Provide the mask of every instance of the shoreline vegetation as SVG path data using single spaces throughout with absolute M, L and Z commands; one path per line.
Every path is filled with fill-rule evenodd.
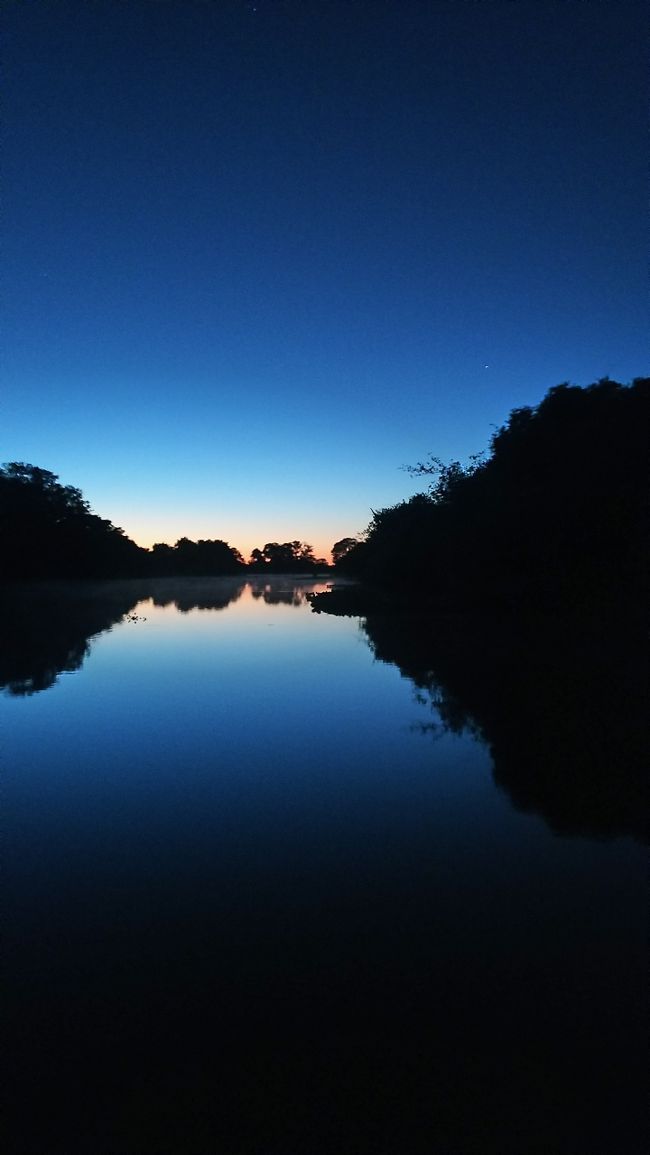
M 486 743 L 492 756 L 494 781 L 520 810 L 540 813 L 556 834 L 609 838 L 624 835 L 648 842 L 647 689 L 648 464 L 649 460 L 648 379 L 637 379 L 629 388 L 606 380 L 583 390 L 562 385 L 550 391 L 537 409 L 516 410 L 491 440 L 490 455 L 464 467 L 432 460 L 412 470 L 431 479 L 429 491 L 375 515 L 364 540 L 345 553 L 336 569 L 360 583 L 310 597 L 313 611 L 357 617 L 376 659 L 393 664 L 414 684 L 419 700 L 431 707 L 430 734 L 473 732 Z
M 143 551 L 109 522 L 95 516 L 78 490 L 63 486 L 48 471 L 13 463 L 0 471 L 3 597 L 0 601 L 0 629 L 3 639 L 0 685 L 10 695 L 28 695 L 52 687 L 62 672 L 80 668 L 95 636 L 129 618 L 138 602 L 151 597 L 155 606 L 174 602 L 179 610 L 224 609 L 252 582 L 254 595 L 271 603 L 310 604 L 313 612 L 356 617 L 376 659 L 396 666 L 431 712 L 422 732 L 476 733 L 491 749 L 495 781 L 520 809 L 539 812 L 556 833 L 648 839 L 645 698 L 647 679 L 645 598 L 647 551 L 648 378 L 626 386 L 606 380 L 584 389 L 558 385 L 535 409 L 517 409 L 492 438 L 489 454 L 463 466 L 431 459 L 412 470 L 429 488 L 396 506 L 375 512 L 364 539 L 344 538 L 333 546 L 330 568 L 303 542 L 271 543 L 253 552 L 249 564 L 225 541 L 179 542 Z M 311 591 L 301 579 L 320 575 L 336 578 L 328 592 Z
M 0 581 L 9 584 L 49 580 L 224 576 L 250 573 L 335 574 L 362 583 L 371 592 L 347 596 L 401 605 L 417 595 L 418 604 L 445 611 L 527 614 L 543 609 L 564 614 L 589 608 L 642 606 L 646 593 L 650 378 L 636 378 L 630 386 L 605 379 L 587 387 L 560 385 L 551 389 L 538 406 L 515 409 L 491 439 L 489 451 L 474 457 L 467 465 L 431 457 L 408 470 L 415 478 L 424 479 L 425 489 L 394 506 L 374 511 L 365 535 L 340 539 L 332 548 L 332 567 L 303 541 L 268 542 L 245 561 L 237 549 L 221 539 L 193 541 L 183 536 L 173 546 L 158 542 L 149 550 L 139 547 L 120 528 L 93 513 L 81 490 L 60 484 L 57 475 L 31 464 L 12 462 L 0 468 Z
M 409 471 L 427 481 L 428 489 L 395 506 L 375 512 L 364 538 L 343 554 L 336 570 L 375 587 L 378 599 L 388 591 L 392 600 L 408 603 L 413 595 L 438 610 L 500 613 L 506 611 L 520 617 L 543 610 L 562 613 L 644 606 L 647 586 L 648 464 L 650 457 L 650 379 L 637 378 L 629 387 L 606 379 L 583 389 L 562 384 L 550 390 L 538 407 L 516 409 L 492 437 L 488 454 L 476 457 L 466 466 L 432 458 Z
M 0 630 L 3 640 L 0 685 L 9 695 L 27 695 L 51 688 L 62 672 L 80 668 L 95 636 L 129 618 L 138 602 L 151 597 L 155 605 L 174 603 L 180 611 L 226 608 L 250 581 L 264 600 L 300 605 L 307 599 L 315 613 L 355 616 L 376 659 L 396 666 L 431 712 L 423 734 L 474 732 L 491 750 L 495 781 L 520 809 L 540 813 L 556 833 L 648 839 L 645 698 L 647 683 L 646 639 L 648 407 L 649 379 L 637 379 L 629 386 L 604 380 L 585 389 L 558 385 L 537 407 L 515 410 L 492 438 L 489 453 L 464 466 L 430 459 L 411 470 L 428 488 L 403 502 L 376 512 L 363 539 L 344 538 L 333 546 L 331 568 L 303 542 L 269 543 L 252 553 L 249 564 L 226 541 L 180 541 L 143 550 L 112 524 L 94 515 L 79 490 L 60 485 L 56 476 L 37 467 L 13 463 L 0 470 L 0 572 L 5 596 L 0 599 Z M 320 575 L 337 579 L 326 593 L 300 589 L 300 578 Z M 281 590 L 269 580 L 286 574 Z

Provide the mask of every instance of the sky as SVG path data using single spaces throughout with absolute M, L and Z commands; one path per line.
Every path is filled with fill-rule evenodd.
M 224 539 L 246 555 L 266 542 L 302 539 L 325 557 L 336 539 L 364 531 L 374 510 L 398 502 L 423 486 L 403 468 L 432 455 L 461 462 L 483 449 L 514 407 L 538 403 L 550 387 L 566 380 L 584 386 L 606 375 L 624 383 L 647 373 L 645 42 L 644 5 L 633 0 L 255 0 L 7 0 L 3 6 L 4 116 L 2 148 L 3 298 L 0 406 L 0 461 L 31 461 L 81 489 L 93 508 L 144 546 L 181 537 Z

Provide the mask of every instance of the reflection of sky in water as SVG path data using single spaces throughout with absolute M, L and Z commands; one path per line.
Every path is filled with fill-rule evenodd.
M 283 812 L 286 820 L 300 812 L 315 821 L 360 821 L 359 805 L 385 809 L 393 822 L 412 811 L 415 791 L 418 806 L 445 783 L 444 795 L 460 794 L 464 806 L 476 809 L 475 792 L 467 789 L 469 775 L 480 795 L 490 795 L 488 756 L 475 742 L 444 736 L 433 744 L 410 727 L 429 716 L 396 668 L 373 661 L 355 618 L 329 618 L 287 605 L 268 605 L 247 590 L 224 611 L 194 610 L 181 615 L 172 605 L 161 607 L 143 601 L 134 611 L 140 620 L 126 623 L 95 639 L 82 672 L 62 677 L 54 688 L 27 701 L 11 700 L 13 760 L 29 770 L 29 782 L 57 798 L 57 811 L 67 798 L 75 797 L 74 815 L 84 811 L 83 827 L 87 829 L 89 804 L 100 822 L 106 821 L 105 806 L 119 805 L 121 815 L 142 803 L 177 824 L 189 808 L 226 800 L 244 820 L 264 825 L 265 808 Z
M 356 619 L 312 614 L 307 606 L 270 605 L 247 589 L 227 609 L 179 611 L 142 601 L 134 611 L 137 617 L 96 638 L 84 666 L 40 695 L 1 700 L 5 774 L 5 820 L 9 905 L 8 955 L 30 1038 L 33 997 L 67 999 L 70 983 L 124 975 L 137 984 L 140 971 L 154 965 L 167 975 L 173 1001 L 190 980 L 196 1000 L 212 999 L 215 972 L 231 983 L 248 967 L 263 967 L 255 983 L 279 983 L 290 1017 L 297 971 L 332 968 L 353 1001 L 366 991 L 372 1018 L 387 999 L 399 1008 L 411 987 L 423 1021 L 433 1014 L 447 1047 L 458 1029 L 436 1002 L 440 990 L 461 988 L 479 1020 L 489 1002 L 513 991 L 506 1021 L 547 1016 L 563 1023 L 567 996 L 587 1015 L 591 1000 L 608 999 L 607 1047 L 634 1046 L 643 955 L 641 908 L 643 852 L 631 843 L 554 838 L 540 818 L 518 814 L 492 783 L 489 752 L 469 737 L 423 735 L 416 725 L 433 717 L 395 666 L 374 661 Z M 571 1032 L 560 1045 L 572 1056 Z
M 134 611 L 138 618 L 96 638 L 82 671 L 62 677 L 54 688 L 30 699 L 3 700 L 8 804 L 16 816 L 21 839 L 29 831 L 41 854 L 80 855 L 79 869 L 113 870 L 116 856 L 127 854 L 135 870 L 143 850 L 171 869 L 178 854 L 198 871 L 223 868 L 229 853 L 251 856 L 251 867 L 275 858 L 307 868 L 342 855 L 353 869 L 361 862 L 381 876 L 385 866 L 412 874 L 418 886 L 430 870 L 453 871 L 455 892 L 489 885 L 506 870 L 531 870 L 542 886 L 549 877 L 587 859 L 592 867 L 607 871 L 615 848 L 553 839 L 539 818 L 517 814 L 491 781 L 489 754 L 470 737 L 422 735 L 417 725 L 433 716 L 394 666 L 373 661 L 356 619 L 327 617 L 286 605 L 268 605 L 247 588 L 227 609 L 179 611 L 142 601 Z

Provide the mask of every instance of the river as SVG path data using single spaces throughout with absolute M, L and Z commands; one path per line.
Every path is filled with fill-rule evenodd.
M 544 742 L 557 723 L 545 698 L 537 733 L 519 719 L 516 751 L 497 727 L 497 706 L 483 712 L 432 675 L 436 657 L 409 666 L 404 628 L 312 611 L 307 594 L 327 589 L 327 582 L 263 577 L 31 590 L 26 602 L 6 606 L 0 711 L 3 775 L 5 973 L 9 998 L 10 1152 L 39 1155 L 310 1155 L 321 1151 L 347 1155 L 485 1155 L 635 1155 L 643 1150 L 645 855 L 631 803 L 609 802 L 619 817 L 600 826 L 588 790 L 563 789 L 575 754 L 562 767 Z M 493 698 L 507 718 L 521 675 L 499 683 Z M 602 768 L 594 772 L 602 808 Z

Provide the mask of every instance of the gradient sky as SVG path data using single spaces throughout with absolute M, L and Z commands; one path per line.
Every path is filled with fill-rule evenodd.
M 80 487 L 96 512 L 111 519 L 142 545 L 185 536 L 223 538 L 246 554 L 267 541 L 302 538 L 326 555 L 335 539 L 364 530 L 372 510 L 409 496 L 418 486 L 400 467 L 434 453 L 447 461 L 481 451 L 514 406 L 537 403 L 551 385 L 567 380 L 582 386 L 606 375 L 625 382 L 647 371 L 645 232 L 645 6 L 624 0 L 373 0 L 258 0 L 254 3 L 199 0 L 9 0 L 3 7 L 5 92 L 3 156 L 4 292 L 0 460 L 32 461 Z

